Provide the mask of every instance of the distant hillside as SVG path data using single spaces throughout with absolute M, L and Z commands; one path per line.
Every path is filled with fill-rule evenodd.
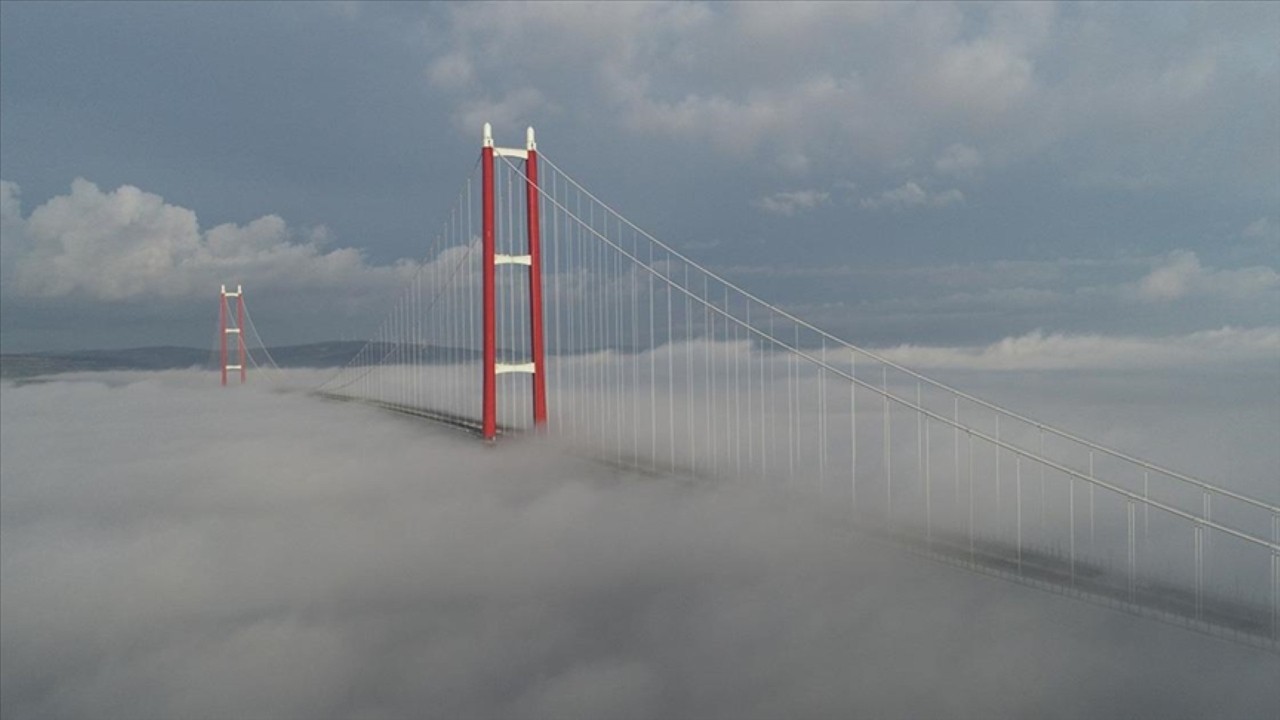
M 0 353 L 0 378 L 15 379 L 70 372 L 121 370 L 159 370 L 210 366 L 210 350 L 182 347 L 159 346 L 114 350 L 88 350 L 15 354 Z M 348 363 L 367 343 L 360 341 L 334 341 L 267 349 L 281 367 L 336 367 Z
M 331 341 L 310 344 L 274 347 L 267 349 L 271 356 L 280 367 L 340 367 L 351 361 L 367 343 L 363 341 Z
M 51 353 L 13 354 L 0 354 L 0 378 L 20 378 L 59 373 L 116 370 L 153 370 L 190 367 L 194 365 L 207 365 L 209 358 L 209 351 L 180 347 L 151 347 L 117 350 L 87 350 Z
M 350 362 L 365 348 L 369 348 L 361 359 L 362 362 L 377 362 L 389 357 L 394 360 L 397 352 L 401 358 L 413 358 L 416 362 L 433 363 L 456 362 L 460 360 L 476 360 L 481 356 L 477 351 L 439 346 L 384 343 L 367 343 L 363 341 L 335 341 L 329 342 L 269 348 L 269 352 L 280 367 L 340 367 Z M 504 355 L 500 348 L 499 355 Z

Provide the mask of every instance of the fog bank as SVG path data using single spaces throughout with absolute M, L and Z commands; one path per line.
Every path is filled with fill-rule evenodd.
M 255 385 L 223 391 L 204 372 L 102 374 L 0 389 L 0 710 L 3 717 L 515 717 L 519 718 L 788 717 L 1273 717 L 1280 713 L 1280 659 L 1268 654 L 914 559 L 850 533 L 803 499 L 768 495 L 728 482 L 637 476 L 562 454 L 550 443 L 515 441 L 486 449 L 469 436 L 364 408 Z

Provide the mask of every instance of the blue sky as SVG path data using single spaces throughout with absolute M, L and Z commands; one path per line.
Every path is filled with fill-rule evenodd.
M 433 233 L 475 158 L 481 122 L 493 121 L 500 142 L 517 143 L 526 124 L 538 127 L 540 149 L 637 223 L 739 283 L 861 344 L 977 345 L 1034 334 L 1187 337 L 1232 326 L 1276 344 L 1280 330 L 1280 9 L 1270 4 L 502 4 L 72 4 L 7 2 L 0 6 L 0 240 L 0 338 L 6 351 L 208 342 L 218 283 L 245 282 L 263 335 L 273 344 L 361 336 L 373 326 Z

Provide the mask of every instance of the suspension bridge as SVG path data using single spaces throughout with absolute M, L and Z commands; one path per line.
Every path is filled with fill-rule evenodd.
M 757 485 L 768 491 L 813 495 L 861 536 L 885 541 L 931 559 L 1280 653 L 1280 506 L 1041 422 L 847 343 L 721 277 L 632 223 L 538 151 L 532 128 L 523 147 L 499 147 L 486 124 L 480 153 L 418 269 L 362 350 L 315 391 L 326 398 L 365 403 L 465 429 L 492 443 L 517 434 L 546 435 L 573 452 L 642 472 Z M 251 365 L 275 366 L 245 349 L 251 327 L 241 290 L 223 287 L 220 299 L 221 381 Z

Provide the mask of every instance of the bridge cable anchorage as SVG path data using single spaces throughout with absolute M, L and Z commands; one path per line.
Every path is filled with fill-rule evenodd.
M 888 539 L 938 560 L 1226 636 L 1275 643 L 1280 543 L 1259 529 L 1280 516 L 1275 506 L 1081 438 L 962 392 L 832 336 L 745 291 L 639 229 L 538 153 L 530 132 L 524 152 L 505 152 L 486 127 L 479 161 L 403 293 L 360 352 L 321 387 L 332 394 L 479 432 L 485 439 L 544 427 L 570 449 L 629 473 L 686 475 L 695 482 L 751 482 L 763 490 L 809 495 L 856 530 Z M 1075 495 L 1080 482 L 1089 493 L 1089 542 L 1076 544 Z M 1038 508 L 1039 522 L 1025 522 L 1023 507 Z M 1040 482 L 1023 483 L 1031 462 Z M 1143 510 L 1143 532 L 1136 532 L 1137 507 Z

